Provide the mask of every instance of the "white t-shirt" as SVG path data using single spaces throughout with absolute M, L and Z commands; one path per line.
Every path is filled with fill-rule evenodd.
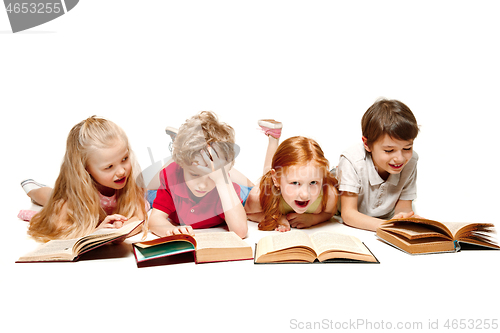
M 358 194 L 358 211 L 366 215 L 383 219 L 389 219 L 394 215 L 395 207 L 398 200 L 414 200 L 416 197 L 416 188 L 417 168 L 418 155 L 414 151 L 412 157 L 399 174 L 391 174 L 386 181 L 381 178 L 374 165 L 370 154 L 365 150 L 364 145 L 361 143 L 351 147 L 342 153 L 337 170 L 337 178 L 339 182 L 339 192 L 345 191 Z

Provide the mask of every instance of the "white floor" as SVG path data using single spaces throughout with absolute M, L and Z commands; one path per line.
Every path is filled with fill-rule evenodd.
M 411 325 L 427 329 L 431 322 L 439 321 L 442 329 L 447 319 L 497 319 L 499 312 L 492 306 L 500 293 L 496 274 L 500 251 L 463 251 L 459 253 L 411 256 L 382 243 L 370 232 L 353 229 L 332 221 L 306 230 L 309 234 L 318 230 L 332 230 L 357 236 L 367 245 L 379 260 L 381 264 L 254 265 L 252 261 L 247 261 L 196 265 L 192 263 L 138 269 L 129 244 L 140 239 L 137 235 L 118 246 L 107 246 L 86 255 L 78 262 L 68 263 L 13 264 L 18 256 L 34 248 L 36 244 L 24 236 L 26 223 L 10 218 L 8 231 L 12 239 L 9 251 L 2 256 L 2 264 L 7 270 L 3 278 L 9 304 L 7 322 L 14 321 L 20 329 L 47 326 L 47 331 L 63 331 L 66 325 L 77 330 L 90 329 L 96 321 L 104 329 L 120 328 L 125 331 L 162 326 L 180 328 L 187 323 L 198 332 L 214 326 L 224 331 L 265 329 L 271 331 L 282 331 L 318 324 L 323 329 L 342 325 L 367 330 L 394 325 Z M 250 230 L 246 241 L 252 246 L 269 232 L 258 231 L 255 223 L 249 222 Z M 22 320 L 28 313 L 31 320 Z
M 29 177 L 52 186 L 56 180 L 70 127 L 93 113 L 111 119 L 125 129 L 143 169 L 168 156 L 165 126 L 177 126 L 200 110 L 212 110 L 234 127 L 241 150 L 235 166 L 251 179 L 259 178 L 267 139 L 255 129 L 259 118 L 274 118 L 284 122 L 283 138 L 298 135 L 311 136 L 320 143 L 333 166 L 342 150 L 361 139 L 359 120 L 366 109 L 380 96 L 403 100 L 413 111 L 422 128 L 414 147 L 419 154 L 417 211 L 421 216 L 444 221 L 497 222 L 499 180 L 497 176 L 499 61 L 497 5 L 491 0 L 472 5 L 450 1 L 413 4 L 395 1 L 343 3 L 335 2 L 212 2 L 152 1 L 135 3 L 112 0 L 98 3 L 80 2 L 69 14 L 24 33 L 12 34 L 6 14 L 0 14 L 0 93 L 3 189 L 0 293 L 4 309 L 0 314 L 0 326 L 3 330 L 55 332 L 113 331 L 185 331 L 272 332 L 298 331 L 319 322 L 322 330 L 345 328 L 373 331 L 402 325 L 405 331 L 426 331 L 438 325 L 440 332 L 462 323 L 484 324 L 500 321 L 497 304 L 500 294 L 498 279 L 499 251 L 465 251 L 454 254 L 410 256 L 379 242 L 372 233 L 329 222 L 307 231 L 334 229 L 360 237 L 380 260 L 381 265 L 255 265 L 250 261 L 199 265 L 189 264 L 138 269 L 130 252 L 130 242 L 95 253 L 96 259 L 72 263 L 14 264 L 15 259 L 37 246 L 26 234 L 26 223 L 17 219 L 18 210 L 32 207 L 18 183 Z M 252 222 L 247 240 L 252 245 L 264 235 Z

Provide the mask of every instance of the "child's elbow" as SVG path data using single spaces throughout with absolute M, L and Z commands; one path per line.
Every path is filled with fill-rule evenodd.
M 355 221 L 354 223 L 354 218 L 353 220 L 352 215 L 347 212 L 342 211 L 341 214 L 341 216 L 343 223 L 349 226 L 353 227 L 357 227 Z
M 243 228 L 240 230 L 234 232 L 239 236 L 239 237 L 243 239 L 247 237 L 248 232 L 248 228 Z
M 246 238 L 248 233 L 248 226 L 246 222 L 245 224 L 236 228 L 233 228 L 229 230 L 232 231 L 242 239 Z

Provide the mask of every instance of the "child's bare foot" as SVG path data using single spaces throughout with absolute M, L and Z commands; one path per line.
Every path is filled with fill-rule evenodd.
M 281 131 L 283 126 L 282 123 L 277 121 L 273 119 L 263 119 L 258 121 L 259 126 L 260 126 L 266 135 L 271 136 L 274 138 L 279 139 L 281 135 Z

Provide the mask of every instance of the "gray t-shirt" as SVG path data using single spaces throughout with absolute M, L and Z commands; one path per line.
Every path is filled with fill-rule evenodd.
M 383 219 L 389 219 L 394 215 L 395 207 L 398 200 L 414 200 L 416 197 L 416 188 L 417 168 L 418 155 L 414 151 L 412 157 L 399 174 L 391 174 L 386 181 L 381 178 L 376 169 L 372 160 L 371 154 L 365 150 L 364 145 L 361 143 L 351 147 L 342 153 L 337 170 L 337 178 L 339 182 L 339 192 L 345 191 L 358 194 L 358 211 L 366 215 Z

